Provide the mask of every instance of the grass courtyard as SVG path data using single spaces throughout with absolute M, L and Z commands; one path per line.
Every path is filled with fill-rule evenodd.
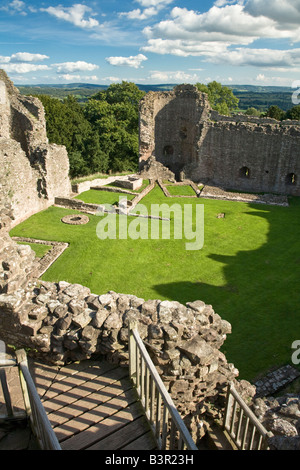
M 251 380 L 270 368 L 290 363 L 292 354 L 291 344 L 300 338 L 300 296 L 299 291 L 300 269 L 300 198 L 291 198 L 289 208 L 224 201 L 185 198 L 167 199 L 160 188 L 156 187 L 141 202 L 148 209 L 153 204 L 177 204 L 177 210 L 184 204 L 204 204 L 204 248 L 197 251 L 186 251 L 186 240 L 178 240 L 173 237 L 169 240 L 133 239 L 113 239 L 100 240 L 97 236 L 96 229 L 102 218 L 98 216 L 91 216 L 88 225 L 70 226 L 62 223 L 61 218 L 76 211 L 54 207 L 33 216 L 13 229 L 10 235 L 67 242 L 71 245 L 43 276 L 43 280 L 54 281 L 63 280 L 88 286 L 96 295 L 112 290 L 121 293 L 132 294 L 146 299 L 176 300 L 183 303 L 200 299 L 211 305 L 218 314 L 232 324 L 232 334 L 228 336 L 223 348 L 228 360 L 240 370 L 240 378 Z M 87 192 L 77 198 L 94 203 L 114 203 L 120 196 L 112 193 L 108 196 L 104 191 Z M 147 219 L 128 217 L 128 223 L 139 224 L 147 223 Z M 217 219 L 218 213 L 225 213 L 225 218 Z

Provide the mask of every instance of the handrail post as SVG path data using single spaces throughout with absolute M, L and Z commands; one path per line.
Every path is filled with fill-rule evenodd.
M 12 406 L 11 399 L 7 383 L 6 374 L 5 370 L 4 369 L 0 369 L 0 379 L 4 396 L 7 413 L 7 417 L 10 418 L 14 417 L 13 416 L 13 410 Z
M 128 327 L 128 337 L 129 359 L 129 370 L 130 378 L 136 382 L 137 362 L 136 345 L 135 340 L 133 334 L 133 330 L 137 328 L 137 322 L 135 321 L 130 321 Z
M 28 363 L 27 356 L 25 350 L 21 349 L 23 350 L 17 350 L 15 353 L 19 371 L 20 382 L 23 395 L 25 408 L 27 416 L 30 417 L 32 413 L 29 395 L 27 384 L 20 366 L 22 362 L 28 369 Z
M 227 429 L 228 421 L 230 418 L 230 413 L 231 389 L 231 383 L 229 383 L 227 389 L 226 403 L 225 407 L 225 411 L 223 421 L 223 430 L 225 430 Z

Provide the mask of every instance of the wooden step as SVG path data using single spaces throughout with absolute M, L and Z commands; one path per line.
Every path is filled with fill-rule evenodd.
M 206 438 L 206 442 L 209 448 L 216 450 L 235 450 L 227 438 L 224 432 L 221 428 L 217 423 L 212 423 L 214 424 L 211 424 L 207 432 Z

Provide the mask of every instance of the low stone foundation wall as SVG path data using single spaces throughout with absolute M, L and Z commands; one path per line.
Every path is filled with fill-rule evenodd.
M 92 294 L 89 288 L 80 285 L 63 282 L 55 283 L 36 281 L 14 296 L 0 296 L 1 323 L 0 334 L 2 340 L 31 349 L 42 359 L 54 364 L 59 364 L 91 358 L 94 354 L 100 354 L 108 360 L 124 366 L 128 364 L 128 326 L 131 319 L 137 322 L 139 332 L 147 347 L 150 354 L 180 413 L 189 420 L 189 426 L 197 436 L 206 430 L 198 424 L 209 414 L 220 418 L 224 409 L 227 386 L 230 381 L 235 381 L 239 372 L 232 364 L 228 364 L 226 358 L 220 349 L 231 330 L 230 324 L 215 313 L 212 307 L 200 301 L 192 302 L 185 305 L 175 302 L 155 300 L 145 300 L 132 295 L 118 294 L 112 291 L 104 295 Z M 254 394 L 255 390 L 246 382 L 236 382 L 241 392 L 246 391 L 247 396 Z
M 266 194 L 252 194 L 233 192 L 227 191 L 219 187 L 207 185 L 205 185 L 201 192 L 200 197 L 205 198 L 223 200 L 242 202 L 248 203 L 273 205 L 285 207 L 289 207 L 288 197 L 284 195 Z
M 94 204 L 85 203 L 82 201 L 77 199 L 56 197 L 55 200 L 55 204 L 56 206 L 79 211 L 88 213 L 92 214 L 96 214 L 99 210 L 100 205 Z

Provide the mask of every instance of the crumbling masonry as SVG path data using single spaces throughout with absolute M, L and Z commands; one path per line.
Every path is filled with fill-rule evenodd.
M 49 144 L 47 137 L 44 109 L 40 101 L 36 98 L 22 96 L 9 79 L 4 71 L 0 70 L 0 191 L 2 199 L 9 203 L 12 209 L 12 213 L 16 224 L 33 214 L 45 209 L 53 204 L 55 196 L 69 196 L 71 189 L 69 177 L 69 161 L 65 147 Z
M 271 119 L 262 119 L 238 115 L 229 117 L 223 116 L 212 110 L 206 94 L 199 92 L 197 88 L 191 85 L 179 85 L 169 92 L 148 93 L 140 103 L 140 171 L 145 168 L 153 158 L 175 174 L 177 179 L 188 179 L 198 183 L 213 185 L 229 190 L 274 193 L 300 196 L 300 121 L 287 121 L 281 122 Z

